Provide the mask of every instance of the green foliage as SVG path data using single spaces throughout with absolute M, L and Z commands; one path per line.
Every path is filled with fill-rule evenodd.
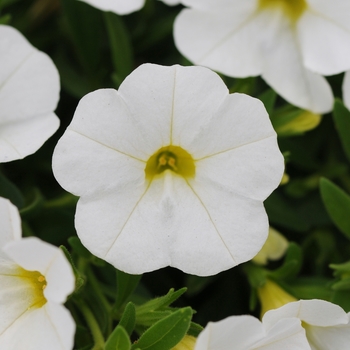
M 121 325 L 118 325 L 111 334 L 108 339 L 105 345 L 104 350 L 130 350 L 131 348 L 131 344 L 128 333 L 127 332 Z
M 169 350 L 179 343 L 186 334 L 189 328 L 192 316 L 192 309 L 189 307 L 183 308 L 176 311 L 166 317 L 161 319 L 143 333 L 135 345 L 130 349 L 134 350 L 138 349 L 145 350 Z
M 334 104 L 333 116 L 335 124 L 337 130 L 342 143 L 343 149 L 349 161 L 350 161 L 350 139 L 349 135 L 350 131 L 350 114 L 349 110 L 345 107 L 341 101 L 337 99 Z
M 350 208 L 350 196 L 329 180 L 322 178 L 320 182 L 320 187 L 322 199 L 327 211 L 334 223 L 345 236 L 350 239 L 350 222 L 349 218 Z
M 135 289 L 139 282 L 142 276 L 140 275 L 131 275 L 121 271 L 117 270 L 117 288 L 118 286 L 114 310 L 118 311 L 120 307 L 124 304 Z

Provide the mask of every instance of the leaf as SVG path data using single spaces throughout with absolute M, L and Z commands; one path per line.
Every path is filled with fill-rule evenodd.
M 350 139 L 349 135 L 350 127 L 350 113 L 349 111 L 340 100 L 336 99 L 334 104 L 333 117 L 335 124 L 335 126 L 339 135 L 343 148 L 348 159 L 350 162 Z
M 259 96 L 258 97 L 263 103 L 266 109 L 268 114 L 270 115 L 273 111 L 275 104 L 277 96 L 276 92 L 272 89 L 269 89 L 265 91 Z
M 134 304 L 131 302 L 129 302 L 126 306 L 124 310 L 123 314 L 120 320 L 119 325 L 122 326 L 130 336 L 133 331 L 135 326 L 136 316 L 136 312 Z
M 142 276 L 143 275 L 133 275 L 117 270 L 117 291 L 116 300 L 114 308 L 115 311 L 119 310 L 120 307 L 125 303 L 127 299 L 132 293 L 135 289 L 139 282 Z
M 345 236 L 350 239 L 350 197 L 341 189 L 330 181 L 322 177 L 320 181 L 320 186 L 321 196 L 324 204 L 329 215 L 334 223 Z
M 22 195 L 19 189 L 9 180 L 2 174 L 0 172 L 0 196 L 8 199 L 15 205 L 20 209 L 24 206 L 24 200 Z
M 145 332 L 140 338 L 137 343 L 133 345 L 131 349 L 134 350 L 138 348 L 142 350 L 168 350 L 172 349 L 175 345 L 179 343 L 186 334 L 190 326 L 192 315 L 192 310 L 189 306 L 178 310 L 166 317 L 156 323 Z
M 131 348 L 131 344 L 128 333 L 127 332 L 122 326 L 118 325 L 111 334 L 106 342 L 104 350 L 130 350 Z
M 115 70 L 116 78 L 117 82 L 121 83 L 126 76 L 130 74 L 133 68 L 133 60 L 132 47 L 128 31 L 123 22 L 123 19 L 119 16 L 113 13 L 109 12 L 105 12 L 104 17 L 109 38 L 110 48 L 111 46 L 112 62 Z

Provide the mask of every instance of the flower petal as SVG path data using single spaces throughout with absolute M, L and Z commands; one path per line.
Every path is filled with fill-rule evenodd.
M 260 101 L 241 94 L 228 95 L 221 107 L 210 121 L 201 131 L 188 148 L 189 152 L 196 158 L 196 176 L 207 181 L 224 187 L 229 191 L 251 198 L 263 200 L 278 186 L 283 175 L 284 159 L 278 148 L 276 136 L 265 109 Z
M 114 12 L 120 15 L 126 15 L 141 9 L 143 7 L 144 3 L 145 0 L 126 0 L 128 1 L 122 0 L 80 0 L 87 3 L 95 7 L 104 11 L 109 11 Z
M 333 104 L 333 97 L 331 89 L 325 78 L 304 68 L 302 60 L 302 55 L 296 35 L 291 24 L 286 21 L 282 15 L 278 15 L 278 11 L 273 17 L 268 11 L 265 11 L 265 27 L 270 33 L 270 39 L 264 44 L 265 56 L 263 72 L 262 76 L 266 81 L 272 87 L 284 98 L 291 103 L 299 107 L 318 113 L 325 113 L 331 111 Z
M 63 306 L 48 302 L 43 307 L 27 311 L 23 315 L 16 319 L 14 323 L 3 332 L 0 336 L 0 348 L 8 350 L 70 350 L 73 348 L 74 340 L 75 324 L 70 314 Z
M 300 20 L 297 27 L 304 65 L 309 69 L 314 72 L 325 75 L 330 75 L 339 73 L 344 71 L 350 69 L 350 26 L 346 27 L 339 22 L 338 18 L 334 19 L 324 12 L 319 12 L 316 6 L 305 13 Z M 350 9 L 349 4 L 343 1 L 341 5 L 338 6 L 338 10 L 343 8 L 343 11 L 349 13 Z M 332 3 L 332 8 L 337 6 Z
M 279 320 L 279 319 L 289 317 L 296 317 L 309 325 L 314 326 L 329 327 L 339 325 L 346 325 L 348 322 L 348 317 L 344 310 L 339 306 L 323 300 L 312 299 L 314 300 L 302 300 L 289 303 L 277 309 L 271 310 L 265 313 L 263 320 L 265 327 L 269 328 Z
M 184 9 L 177 17 L 174 24 L 174 34 L 175 44 L 182 54 L 196 64 L 206 66 L 229 76 L 242 77 L 259 75 L 262 71 L 262 62 L 259 47 L 257 44 L 259 29 L 259 22 L 256 17 L 256 7 L 254 2 L 242 2 L 232 9 L 224 10 L 220 12 L 210 11 L 212 10 L 203 11 L 188 9 Z M 239 59 L 234 59 L 238 57 L 239 52 Z
M 7 255 L 3 253 L 2 249 L 8 242 L 15 241 L 20 239 L 22 235 L 21 230 L 21 222 L 18 210 L 9 200 L 4 198 L 0 197 L 0 220 L 1 224 L 0 247 L 0 259 L 8 259 Z
M 66 300 L 67 296 L 72 293 L 75 287 L 75 278 L 71 267 L 68 261 L 60 249 L 47 243 L 42 241 L 35 237 L 29 237 L 16 242 L 9 242 L 4 248 L 5 253 L 15 262 L 21 267 L 26 270 L 33 271 L 37 271 L 43 274 L 47 281 L 47 286 L 44 291 L 44 294 L 47 300 L 62 303 Z
M 0 25 L 0 64 L 1 68 L 0 77 L 0 123 L 1 127 L 0 138 L 1 147 L 0 162 L 5 162 L 24 157 L 36 151 L 58 128 L 59 120 L 52 112 L 56 107 L 59 96 L 59 78 L 57 70 L 48 56 L 32 47 L 18 31 L 10 27 Z

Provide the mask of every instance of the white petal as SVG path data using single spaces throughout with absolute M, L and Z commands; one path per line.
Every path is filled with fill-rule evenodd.
M 182 54 L 196 64 L 206 66 L 229 76 L 242 77 L 258 75 L 262 73 L 262 61 L 258 44 L 260 39 L 258 35 L 260 28 L 260 22 L 256 16 L 254 3 L 249 2 L 249 4 L 241 5 L 227 11 L 215 12 L 209 10 L 205 11 L 200 11 L 189 9 L 185 9 L 177 16 L 174 26 L 174 37 L 176 46 Z
M 291 350 L 310 350 L 304 331 L 298 319 L 290 318 L 281 320 L 267 333 L 259 320 L 251 316 L 243 316 L 232 316 L 215 323 L 210 322 L 199 336 L 196 343 L 195 350 L 225 350 L 229 349 L 242 350 L 255 350 L 259 349 L 270 350 L 278 350 L 282 349 Z
M 53 157 L 53 171 L 56 178 L 62 186 L 68 191 L 80 196 L 90 195 L 94 193 L 108 193 L 113 190 L 117 191 L 125 186 L 129 183 L 143 183 L 145 180 L 145 172 L 146 162 L 136 159 L 88 137 L 77 132 L 67 129 L 64 135 L 59 141 L 55 149 Z M 107 127 L 103 130 L 112 130 Z
M 95 7 L 104 11 L 110 11 L 120 15 L 125 15 L 139 10 L 143 7 L 144 3 L 145 0 L 80 0 L 87 3 Z
M 43 307 L 27 311 L 20 317 L 8 328 L 0 336 L 0 348 L 8 350 L 71 350 L 73 346 L 75 327 L 74 322 L 70 314 L 63 306 L 47 302 Z
M 278 148 L 275 131 L 273 129 L 265 109 L 260 101 L 241 94 L 232 94 L 227 97 L 221 107 L 214 116 L 188 148 L 189 152 L 196 158 L 196 176 L 207 181 L 223 187 L 228 191 L 236 192 L 241 195 L 256 199 L 263 200 L 277 187 L 283 174 L 284 164 L 284 159 Z
M 35 237 L 29 237 L 16 242 L 9 242 L 4 248 L 5 253 L 15 262 L 20 266 L 26 270 L 33 271 L 37 271 L 41 273 L 45 276 L 47 282 L 47 286 L 44 291 L 44 294 L 47 300 L 61 303 L 65 301 L 68 295 L 72 293 L 75 286 L 75 278 L 71 267 L 68 261 L 60 249 L 52 245 L 42 241 Z
M 302 55 L 296 35 L 291 25 L 281 16 L 276 15 L 272 17 L 267 10 L 265 16 L 265 24 L 266 30 L 270 32 L 270 40 L 265 42 L 264 51 L 264 66 L 262 76 L 266 81 L 272 87 L 284 98 L 291 103 L 299 107 L 318 113 L 325 113 L 331 111 L 333 104 L 333 97 L 331 89 L 325 78 L 317 74 L 311 72 L 304 68 L 302 61 Z
M 349 324 L 345 325 L 333 326 L 327 327 L 323 327 L 311 326 L 306 328 L 307 338 L 311 346 L 312 350 L 344 350 L 350 343 L 350 325 Z
M 347 71 L 345 74 L 342 87 L 343 93 L 343 100 L 345 105 L 349 110 L 350 108 L 350 71 Z
M 213 117 L 218 110 L 223 101 L 228 95 L 228 89 L 222 80 L 217 74 L 206 68 L 202 67 L 188 67 L 174 66 L 175 73 L 174 82 L 172 106 L 171 129 L 171 144 L 180 146 L 191 153 L 190 145 L 201 130 Z
M 244 315 L 240 316 L 232 316 L 218 322 L 210 322 L 200 334 L 196 341 L 195 350 L 226 350 L 232 348 L 236 350 L 248 350 L 252 344 L 265 336 L 264 330 L 260 321 L 253 316 Z
M 263 318 L 263 323 L 268 329 L 280 319 L 288 317 L 296 317 L 309 325 L 327 327 L 339 325 L 344 325 L 348 323 L 348 317 L 344 310 L 338 305 L 322 300 L 312 299 L 314 300 L 302 300 L 286 304 L 280 308 L 268 311 Z
M 0 246 L 0 259 L 5 259 L 8 257 L 2 251 L 2 249 L 8 242 L 15 241 L 20 239 L 22 235 L 21 230 L 21 222 L 18 210 L 9 200 L 4 198 L 0 197 L 0 221 L 1 225 Z
M 304 65 L 309 69 L 320 74 L 327 75 L 337 74 L 346 70 L 350 69 L 350 28 L 346 28 L 340 23 L 329 17 L 327 13 L 321 13 L 311 9 L 310 11 L 306 11 L 298 23 L 297 27 Z M 344 11 L 350 11 L 349 5 L 346 3 Z M 333 3 L 333 7 L 337 7 Z
M 59 78 L 57 70 L 49 57 L 45 54 L 33 48 L 19 32 L 9 26 L 0 26 L 0 65 L 1 69 L 0 76 L 0 150 L 0 162 L 5 162 L 24 157 L 36 151 L 57 129 L 59 125 L 59 120 L 52 112 L 56 107 L 59 96 Z

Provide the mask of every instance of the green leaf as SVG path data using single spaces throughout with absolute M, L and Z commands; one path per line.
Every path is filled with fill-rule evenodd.
M 333 117 L 335 124 L 335 126 L 339 135 L 343 148 L 348 159 L 350 162 L 350 139 L 349 135 L 350 125 L 350 113 L 349 111 L 340 100 L 337 99 L 334 104 Z
M 274 108 L 277 96 L 276 92 L 272 89 L 268 89 L 259 96 L 258 97 L 263 103 L 269 115 L 272 113 Z
M 104 17 L 106 25 L 109 38 L 110 48 L 111 46 L 112 62 L 114 67 L 115 73 L 114 80 L 120 84 L 126 76 L 130 74 L 133 68 L 133 60 L 132 47 L 128 31 L 123 22 L 123 19 L 119 16 L 113 13 L 109 12 L 105 12 Z
M 118 325 L 111 334 L 106 342 L 104 350 L 130 350 L 131 348 L 131 344 L 128 333 L 127 332 L 122 326 Z
M 72 248 L 75 253 L 84 258 L 88 259 L 92 257 L 92 255 L 83 245 L 80 240 L 77 236 L 73 236 L 68 238 L 68 242 L 69 244 Z
M 168 350 L 172 349 L 175 345 L 179 343 L 186 334 L 190 326 L 192 315 L 192 310 L 189 306 L 178 310 L 166 317 L 156 323 L 145 332 L 140 338 L 137 343 L 133 345 L 131 349 L 134 350 L 138 348 L 142 350 Z
M 8 199 L 15 205 L 19 208 L 22 208 L 24 205 L 24 200 L 22 195 L 19 189 L 9 180 L 2 174 L 0 172 L 0 196 Z
M 123 314 L 120 320 L 119 325 L 123 327 L 130 336 L 133 331 L 135 326 L 136 316 L 136 312 L 134 304 L 131 302 L 129 302 L 126 306 L 124 310 Z
M 192 322 L 191 321 L 189 330 L 187 332 L 188 335 L 193 336 L 197 338 L 201 332 L 202 332 L 204 328 L 200 325 L 196 323 Z
M 114 308 L 115 311 L 118 311 L 123 304 L 127 301 L 128 297 L 132 294 L 139 282 L 142 276 L 143 275 L 133 275 L 117 270 L 117 291 L 116 300 Z
M 350 239 L 350 220 L 349 216 L 350 210 L 350 196 L 348 195 L 341 189 L 330 181 L 324 178 L 321 178 L 320 183 L 321 196 L 324 204 L 329 215 L 334 223 L 345 236 Z
M 44 204 L 44 198 L 42 194 L 38 188 L 34 188 L 31 192 L 31 194 L 30 203 L 20 210 L 21 218 L 25 219 L 36 216 L 41 210 L 43 208 Z

